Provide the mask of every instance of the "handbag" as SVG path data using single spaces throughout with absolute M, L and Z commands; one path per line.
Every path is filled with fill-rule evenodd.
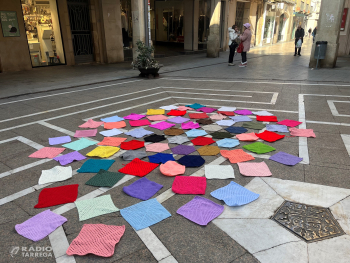
M 237 53 L 242 53 L 244 49 L 243 43 L 240 43 L 237 49 Z

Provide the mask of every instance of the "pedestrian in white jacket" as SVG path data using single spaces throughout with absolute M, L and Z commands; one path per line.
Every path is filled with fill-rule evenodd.
M 236 41 L 239 35 L 238 27 L 235 25 L 233 25 L 232 28 L 228 28 L 229 34 L 229 45 L 230 51 L 228 65 L 230 66 L 234 66 L 233 62 L 233 58 L 235 54 L 235 51 L 238 46 L 238 44 Z

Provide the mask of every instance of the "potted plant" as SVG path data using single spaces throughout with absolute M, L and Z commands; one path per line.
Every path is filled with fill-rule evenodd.
M 140 76 L 157 75 L 160 68 L 159 62 L 155 60 L 152 55 L 154 53 L 154 49 L 153 45 L 152 47 L 147 46 L 140 40 L 136 42 L 138 55 L 136 59 L 132 63 L 133 68 L 136 69 L 136 68 L 141 72 Z

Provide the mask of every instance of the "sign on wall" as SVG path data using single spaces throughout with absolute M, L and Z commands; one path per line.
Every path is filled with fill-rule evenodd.
M 344 8 L 344 10 L 342 16 L 341 26 L 340 30 L 343 31 L 345 30 L 346 22 L 349 8 L 348 10 L 348 8 Z
M 19 37 L 20 35 L 19 27 L 17 18 L 17 14 L 16 11 L 0 11 L 0 20 L 4 37 Z

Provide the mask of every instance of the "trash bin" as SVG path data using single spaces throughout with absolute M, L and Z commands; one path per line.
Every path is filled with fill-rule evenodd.
M 327 47 L 327 43 L 329 42 L 326 41 L 317 41 L 316 44 L 314 56 L 315 59 L 325 59 Z

